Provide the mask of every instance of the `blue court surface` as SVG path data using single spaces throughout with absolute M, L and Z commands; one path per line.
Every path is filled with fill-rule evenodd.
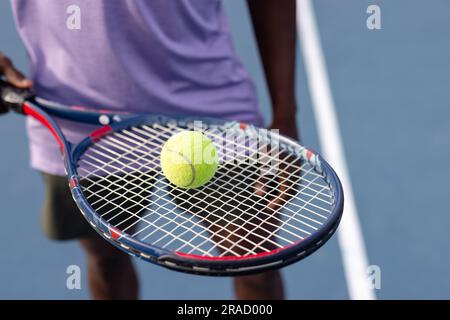
M 370 296 L 379 299 L 450 299 L 449 210 L 446 206 L 449 194 L 450 171 L 447 165 L 450 161 L 450 4 L 448 0 L 372 0 L 313 0 L 312 11 L 300 15 L 313 13 L 323 54 L 329 87 L 337 117 L 346 165 L 351 183 L 358 222 L 363 241 L 362 251 L 353 252 L 341 244 L 360 240 L 342 232 L 312 256 L 283 270 L 289 299 L 356 299 Z M 28 150 L 23 118 L 13 115 L 0 117 L 0 210 L 1 216 L 0 299 L 88 299 L 89 295 L 86 279 L 85 258 L 75 242 L 52 243 L 43 236 L 40 229 L 39 212 L 43 197 L 43 183 L 39 174 L 28 167 Z M 233 299 L 230 278 L 210 278 L 177 273 L 136 260 L 141 282 L 141 297 L 146 299 Z M 297 75 L 298 123 L 304 144 L 321 151 L 319 122 L 329 115 L 318 112 L 316 102 L 322 98 L 320 93 L 314 100 L 312 80 L 317 66 L 308 65 L 312 60 L 304 59 L 308 43 L 300 37 L 298 52 Z M 224 0 L 237 50 L 255 81 L 267 122 L 271 117 L 268 98 L 245 1 Z M 27 69 L 26 54 L 15 30 L 8 1 L 0 1 L 0 49 L 23 70 Z M 379 287 L 374 289 L 358 281 L 358 275 L 351 271 L 352 263 L 361 263 L 361 252 L 367 256 L 367 265 L 376 266 Z M 81 290 L 67 290 L 66 285 L 66 268 L 71 265 L 80 265 L 83 278 Z M 381 11 L 381 29 L 371 31 L 365 22 L 372 13 L 365 12 L 370 5 L 377 5 Z M 309 32 L 307 24 L 298 23 L 303 32 Z M 309 1 L 300 0 L 304 6 Z

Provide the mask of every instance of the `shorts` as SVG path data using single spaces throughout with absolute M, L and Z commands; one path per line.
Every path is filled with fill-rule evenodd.
M 67 240 L 94 236 L 96 232 L 89 224 L 80 212 L 76 204 L 73 200 L 69 187 L 67 177 L 63 176 L 54 175 L 46 173 L 42 173 L 45 185 L 45 195 L 44 204 L 41 213 L 41 222 L 42 228 L 47 237 L 54 240 Z

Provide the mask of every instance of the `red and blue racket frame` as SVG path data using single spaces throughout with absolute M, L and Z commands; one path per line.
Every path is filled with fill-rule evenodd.
M 244 256 L 207 257 L 198 255 L 171 251 L 140 241 L 119 230 L 104 220 L 90 205 L 83 194 L 77 169 L 77 162 L 86 150 L 100 139 L 114 132 L 131 127 L 145 124 L 150 125 L 157 123 L 164 125 L 171 122 L 186 123 L 200 120 L 207 125 L 233 126 L 237 130 L 242 130 L 243 135 L 250 131 L 267 130 L 245 124 L 213 118 L 193 117 L 176 117 L 160 115 L 136 115 L 84 108 L 76 106 L 71 107 L 38 98 L 28 91 L 16 89 L 0 80 L 1 103 L 5 107 L 18 113 L 33 117 L 47 127 L 59 144 L 70 188 L 73 198 L 84 217 L 89 223 L 103 238 L 120 249 L 131 255 L 152 263 L 171 269 L 183 272 L 201 275 L 224 276 L 230 276 L 252 274 L 284 267 L 308 256 L 324 245 L 337 229 L 343 212 L 344 197 L 342 187 L 338 177 L 332 168 L 320 155 L 309 149 L 299 146 L 297 142 L 289 138 L 282 136 L 277 136 L 280 146 L 295 155 L 301 156 L 314 157 L 314 161 L 325 178 L 333 192 L 333 204 L 328 219 L 320 229 L 306 238 L 288 246 L 267 252 Z M 53 117 L 102 126 L 76 145 L 69 144 Z

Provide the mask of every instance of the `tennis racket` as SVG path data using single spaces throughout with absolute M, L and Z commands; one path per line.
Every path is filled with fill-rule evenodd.
M 125 252 L 149 262 L 178 271 L 203 275 L 242 275 L 280 268 L 305 258 L 323 245 L 333 234 L 338 226 L 343 210 L 343 191 L 337 175 L 321 156 L 291 139 L 265 129 L 233 121 L 196 117 L 170 117 L 162 115 L 136 115 L 64 105 L 46 100 L 34 95 L 31 91 L 20 90 L 0 81 L 1 104 L 8 109 L 36 119 L 50 131 L 59 145 L 73 198 L 85 218 L 102 237 Z M 172 185 L 162 174 L 159 161 L 162 145 L 174 134 L 184 130 L 200 130 L 216 145 L 220 159 L 218 170 L 210 182 L 198 189 L 182 189 Z M 96 124 L 100 127 L 76 145 L 69 144 L 53 117 L 89 124 Z

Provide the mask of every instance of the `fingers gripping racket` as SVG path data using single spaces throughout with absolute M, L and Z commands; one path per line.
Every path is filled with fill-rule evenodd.
M 234 275 L 249 274 L 282 267 L 304 258 L 322 246 L 337 229 L 343 210 L 343 192 L 338 178 L 333 170 L 319 155 L 290 139 L 264 129 L 236 122 L 207 118 L 180 118 L 157 115 L 137 115 L 113 113 L 107 111 L 66 106 L 37 97 L 29 91 L 19 90 L 2 81 L 0 81 L 1 104 L 10 110 L 35 118 L 48 128 L 57 141 L 61 151 L 71 193 L 81 212 L 90 224 L 103 238 L 131 255 L 174 270 L 205 275 Z M 174 134 L 184 130 L 201 130 L 217 147 L 220 160 L 218 170 L 210 183 L 197 189 L 181 189 L 170 184 L 161 172 L 159 158 L 162 145 Z M 96 124 L 100 127 L 76 145 L 69 144 L 53 117 L 57 117 L 88 124 Z

